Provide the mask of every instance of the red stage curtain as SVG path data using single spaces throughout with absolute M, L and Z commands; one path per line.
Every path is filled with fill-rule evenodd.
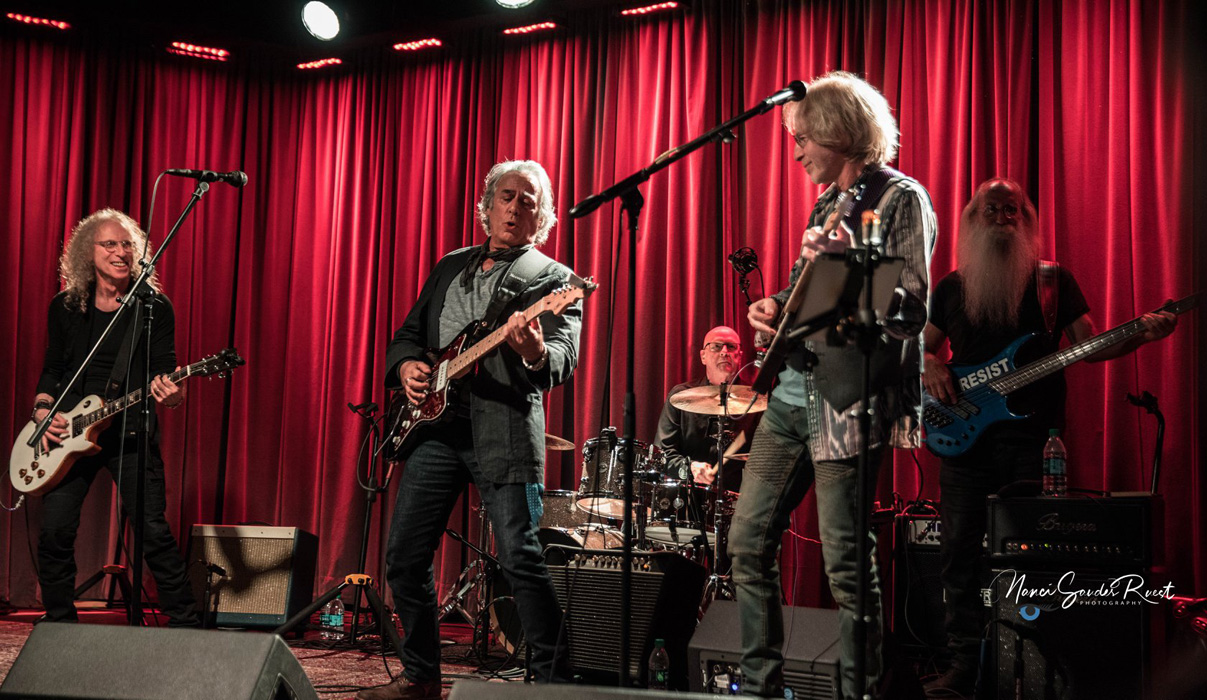
M 1102 330 L 1203 284 L 1195 267 L 1191 198 L 1193 81 L 1187 3 L 1165 1 L 730 2 L 704 0 L 679 13 L 630 21 L 605 12 L 583 13 L 552 34 L 510 39 L 485 31 L 451 39 L 433 53 L 364 52 L 328 73 L 299 73 L 275 58 L 236 50 L 232 64 L 193 62 L 88 36 L 6 27 L 0 38 L 0 171 L 9 174 L 0 221 L 14 270 L 0 282 L 0 361 L 9 399 L 0 403 L 0 424 L 15 432 L 27 418 L 45 339 L 45 308 L 57 288 L 56 259 L 72 224 L 92 209 L 114 205 L 145 221 L 155 174 L 165 167 L 242 168 L 252 180 L 243 191 L 216 184 L 183 227 L 160 270 L 178 315 L 178 350 L 182 363 L 234 344 L 249 361 L 228 383 L 194 381 L 185 410 L 164 414 L 170 521 L 182 536 L 193 522 L 255 522 L 303 527 L 320 535 L 320 589 L 356 567 L 366 501 L 355 476 L 364 428 L 345 403 L 384 399 L 383 350 L 435 261 L 449 250 L 480 240 L 472 208 L 488 166 L 503 158 L 535 158 L 547 167 L 555 185 L 560 222 L 545 250 L 603 285 L 587 303 L 579 370 L 572 384 L 551 393 L 549 431 L 581 443 L 621 417 L 627 270 L 614 271 L 622 216 L 613 204 L 578 222 L 567 219 L 568 207 L 795 80 L 840 68 L 864 74 L 885 92 L 901 123 L 899 167 L 930 189 L 942 228 L 931 271 L 936 279 L 952 269 L 958 213 L 980 180 L 999 173 L 1022 181 L 1040 208 L 1046 252 L 1076 273 Z M 637 308 L 638 439 L 650 440 L 665 391 L 698 372 L 697 346 L 707 328 L 722 322 L 744 329 L 744 308 L 724 256 L 745 244 L 758 251 L 770 293 L 782 285 L 817 190 L 792 160 L 777 110 L 746 124 L 732 145 L 707 147 L 643 185 Z M 1169 421 L 1164 461 L 1170 561 L 1177 591 L 1203 589 L 1207 493 L 1201 480 L 1199 328 L 1189 315 L 1174 337 L 1120 361 L 1070 370 L 1070 446 L 1075 486 L 1136 490 L 1155 446 L 1152 420 L 1121 401 L 1124 392 L 1148 389 L 1159 396 Z M 38 510 L 36 498 L 25 513 L 5 516 L 0 545 L 0 594 L 27 605 L 35 598 L 29 547 Z M 784 561 L 790 599 L 803 605 L 829 602 L 817 545 L 789 536 Z M 900 452 L 881 478 L 881 494 L 938 499 L 936 461 Z M 81 532 L 79 563 L 85 576 L 110 557 L 112 503 L 99 486 Z M 150 232 L 159 244 L 192 190 L 187 180 L 163 180 Z M 577 485 L 578 454 L 554 455 L 546 483 L 552 489 Z M 368 570 L 380 575 L 381 521 L 392 505 L 392 492 L 377 502 Z M 437 565 L 445 589 L 460 569 L 458 548 L 446 547 Z M 615 308 L 611 390 L 604 396 L 610 299 Z M 801 537 L 817 537 L 809 498 L 793 520 Z

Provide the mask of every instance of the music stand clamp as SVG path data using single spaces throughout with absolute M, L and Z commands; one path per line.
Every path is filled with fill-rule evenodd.
M 863 356 L 860 399 L 857 412 L 861 443 L 865 447 L 858 455 L 856 482 L 856 559 L 860 564 L 857 574 L 856 614 L 852 632 L 857 653 L 854 660 L 855 687 L 863 689 L 866 685 L 867 658 L 865 652 L 868 626 L 867 603 L 869 576 L 867 562 L 869 555 L 867 539 L 863 534 L 869 530 L 869 485 L 870 455 L 865 446 L 870 445 L 871 417 L 870 409 L 872 357 L 881 334 L 878 319 L 886 316 L 904 263 L 904 259 L 882 255 L 878 236 L 868 237 L 869 227 L 878 232 L 879 222 L 877 217 L 871 227 L 865 222 L 862 245 L 854 245 L 842 254 L 819 254 L 814 262 L 815 268 L 806 291 L 805 299 L 797 313 L 795 324 L 788 333 L 788 340 L 795 342 L 824 335 L 826 344 L 841 345 L 853 340 Z

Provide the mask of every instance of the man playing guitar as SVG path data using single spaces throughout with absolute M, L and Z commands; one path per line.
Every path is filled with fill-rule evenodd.
M 929 396 L 951 405 L 959 395 L 951 372 L 937 355 L 946 341 L 950 341 L 951 359 L 958 364 L 986 361 L 1020 336 L 1032 332 L 1039 335 L 1029 344 L 1038 357 L 1056 350 L 1062 333 L 1074 345 L 1094 336 L 1088 305 L 1070 271 L 1039 260 L 1036 210 L 1019 185 L 1013 181 L 995 178 L 982 183 L 961 215 L 956 270 L 938 282 L 931 299 L 929 321 L 924 330 L 925 348 L 923 382 Z M 982 629 L 980 587 L 977 573 L 986 526 L 986 497 L 1012 481 L 1041 478 L 1042 452 L 1049 428 L 1064 427 L 1065 385 L 1062 373 L 1056 373 L 1029 386 L 1020 398 L 1032 415 L 1023 420 L 998 423 L 987 428 L 967 452 L 944 460 L 940 471 L 942 536 L 941 543 L 941 579 L 945 590 L 947 634 L 952 666 L 945 674 L 927 685 L 927 693 L 935 697 L 971 696 L 976 677 Z M 1176 316 L 1164 311 L 1143 316 L 1144 332 L 1085 358 L 1092 363 L 1128 354 L 1141 344 L 1165 337 L 1175 329 Z
M 568 654 L 560 632 L 561 614 L 537 538 L 540 492 L 544 478 L 544 414 L 541 393 L 567 380 L 577 365 L 582 303 L 574 303 L 559 313 L 527 321 L 520 310 L 569 280 L 572 271 L 536 251 L 556 221 L 550 180 L 542 166 L 532 161 L 510 161 L 495 165 L 487 176 L 477 215 L 488 238 L 480 245 L 449 253 L 434 267 L 415 304 L 386 351 L 386 388 L 401 389 L 412 404 L 423 404 L 427 392 L 438 389 L 427 349 L 447 347 L 471 323 L 484 320 L 487 328 L 506 327 L 505 344 L 483 357 L 444 411 L 451 417 L 421 431 L 406 456 L 388 542 L 387 575 L 405 637 L 401 653 L 406 666 L 402 677 L 387 685 L 359 693 L 361 700 L 441 698 L 440 651 L 432 559 L 457 498 L 468 483 L 475 483 L 490 517 L 504 573 L 512 587 L 531 654 L 531 672 L 539 683 L 568 680 Z M 511 285 L 518 288 L 506 303 L 496 301 Z

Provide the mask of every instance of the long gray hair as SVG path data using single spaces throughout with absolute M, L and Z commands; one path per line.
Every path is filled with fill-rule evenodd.
M 114 222 L 128 232 L 133 242 L 133 257 L 136 268 L 144 257 L 151 254 L 151 247 L 146 234 L 131 217 L 116 209 L 104 208 L 89 215 L 77 223 L 60 259 L 60 274 L 67 296 L 66 301 L 67 307 L 82 312 L 86 311 L 96 279 L 93 245 L 100 227 L 107 222 Z M 148 280 L 150 285 L 156 292 L 161 291 L 157 273 Z

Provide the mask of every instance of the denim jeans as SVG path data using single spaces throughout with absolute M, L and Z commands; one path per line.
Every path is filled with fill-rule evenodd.
M 77 571 L 74 554 L 82 504 L 100 469 L 108 469 L 118 487 L 123 509 L 131 518 L 135 502 L 137 482 L 137 448 L 135 439 L 126 440 L 124 460 L 119 460 L 119 430 L 116 426 L 103 433 L 98 443 L 102 450 L 75 463 L 64 480 L 42 497 L 42 513 L 38 551 L 38 571 L 47 621 L 71 621 L 78 618 L 73 598 Z M 144 496 L 144 560 L 155 579 L 160 607 L 168 619 L 169 626 L 198 626 L 199 619 L 184 560 L 164 515 L 166 506 L 164 467 L 157 445 L 153 443 L 150 451 Z
M 562 615 L 537 537 L 538 514 L 531 513 L 525 484 L 502 484 L 486 480 L 475 458 L 468 419 L 458 418 L 450 423 L 430 429 L 427 439 L 411 453 L 400 480 L 388 543 L 387 578 L 394 596 L 395 607 L 404 631 L 402 655 L 406 677 L 415 682 L 428 682 L 440 679 L 440 653 L 437 608 L 432 560 L 456 501 L 469 481 L 476 483 L 494 529 L 494 538 L 503 572 L 511 586 L 531 656 L 531 672 L 538 682 L 569 681 L 568 651 L 564 634 L 559 637 Z
M 953 666 L 974 669 L 978 666 L 981 638 L 985 621 L 980 589 L 984 559 L 982 545 L 987 529 L 987 497 L 1011 482 L 1024 479 L 1039 479 L 1042 474 L 1042 453 L 1046 436 L 1026 433 L 1008 425 L 998 425 L 986 432 L 968 452 L 956 458 L 944 459 L 940 472 L 942 537 L 940 541 L 941 582 L 943 586 L 946 611 L 945 624 Z
M 840 637 L 840 675 L 845 699 L 863 696 L 854 687 L 854 659 L 857 652 L 852 634 L 856 610 L 857 574 L 855 512 L 857 458 L 813 463 L 808 448 L 808 428 L 805 410 L 773 398 L 756 431 L 730 535 L 730 547 L 740 615 L 743 654 L 741 661 L 745 693 L 767 697 L 783 697 L 783 625 L 778 554 L 792 512 L 805 496 L 811 484 L 815 485 L 823 560 L 831 591 L 839 607 Z M 867 688 L 873 688 L 881 672 L 880 651 L 882 634 L 874 533 L 867 533 L 870 580 L 866 611 L 871 621 L 867 627 L 866 664 Z M 874 473 L 879 456 L 879 449 L 870 455 Z M 873 472 L 867 483 L 875 484 Z

